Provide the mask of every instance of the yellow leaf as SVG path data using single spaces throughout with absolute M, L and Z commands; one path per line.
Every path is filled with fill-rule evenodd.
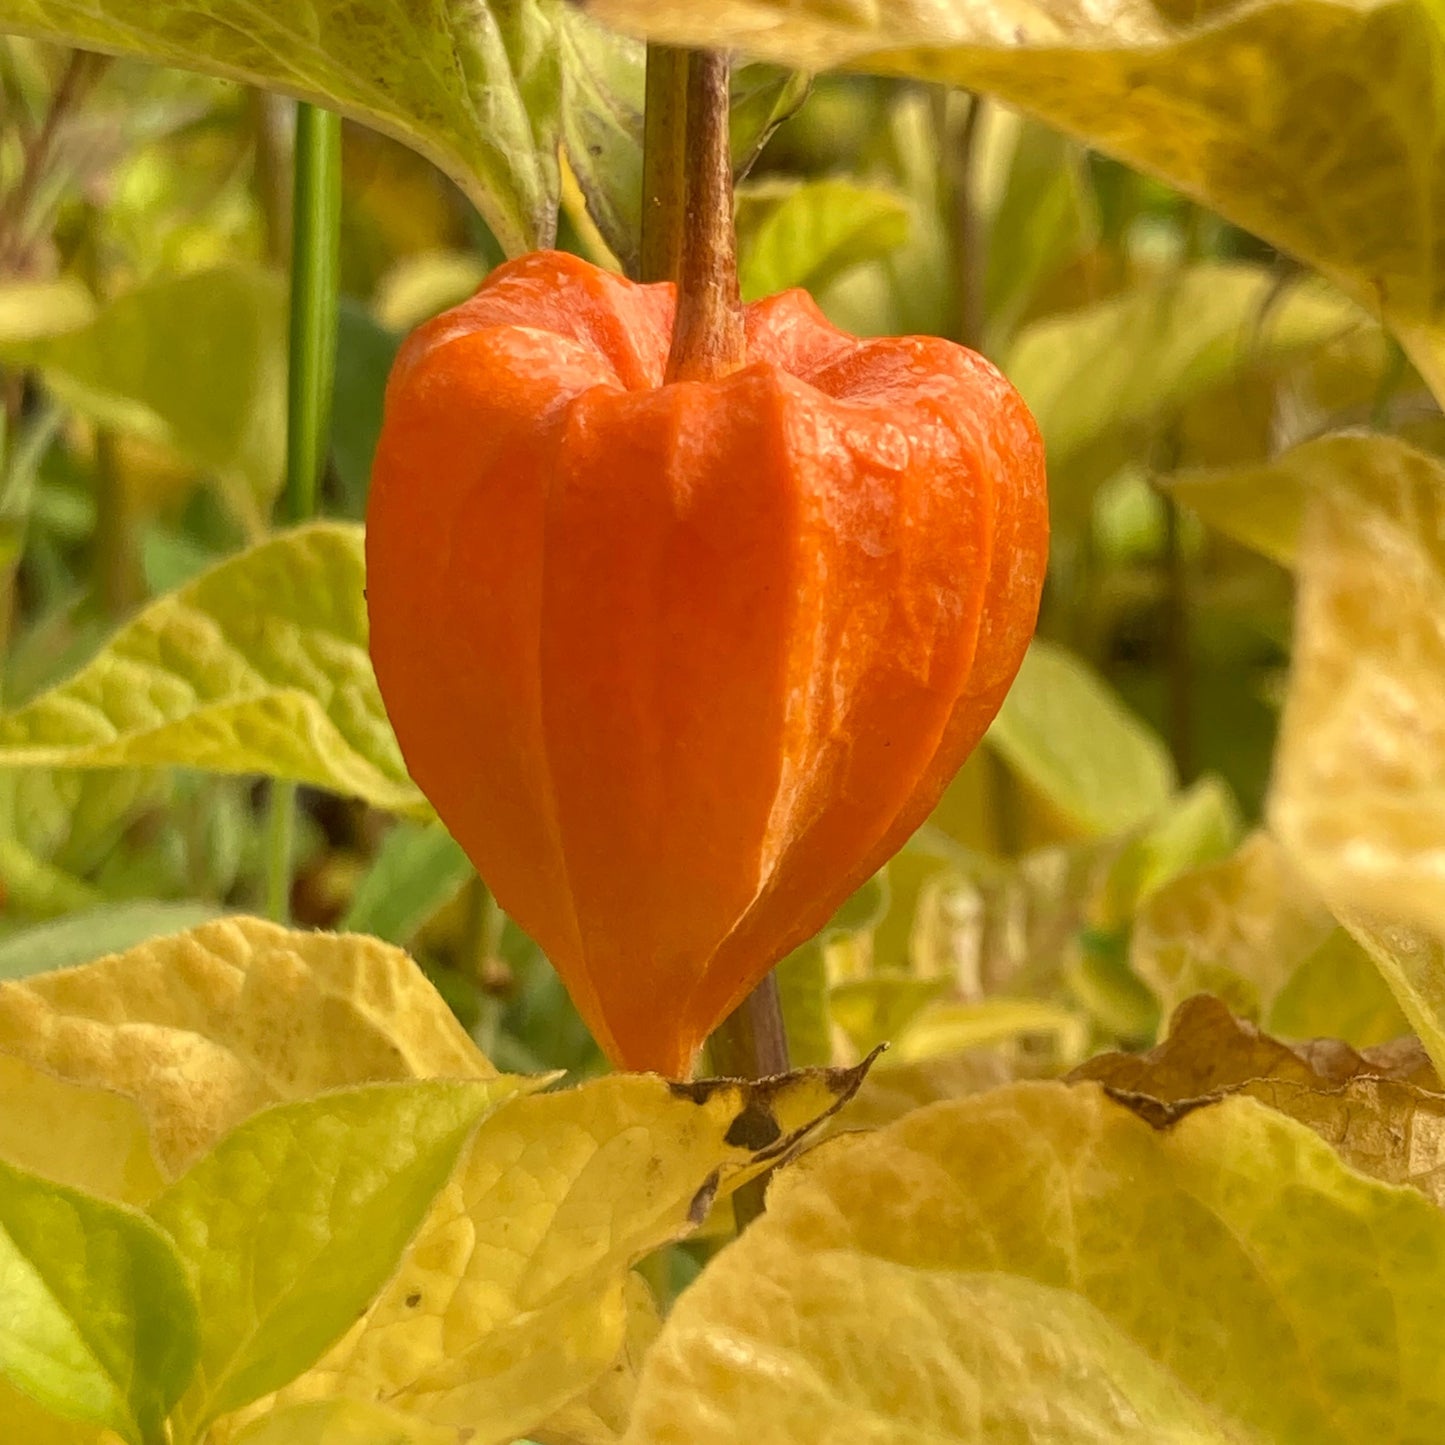
M 1445 480 L 1445 467 L 1413 453 L 1411 466 L 1376 475 L 1368 492 L 1332 487 L 1311 495 L 1306 506 L 1298 554 L 1298 598 L 1293 664 L 1268 808 L 1270 823 L 1283 846 L 1333 911 L 1371 951 L 1409 1019 L 1438 1064 L 1445 1063 L 1445 863 Z
M 1056 1445 L 1239 1445 L 1246 1441 L 1364 1445 L 1445 1435 L 1445 1379 L 1437 1365 L 1445 1343 L 1445 1214 L 1413 1191 L 1378 1183 L 1351 1170 L 1310 1130 L 1248 1098 L 1231 1098 L 1191 1113 L 1159 1132 L 1091 1085 L 1021 1084 L 917 1111 L 881 1132 L 835 1138 L 777 1180 L 767 1214 L 712 1262 L 678 1302 L 646 1360 L 624 1445 L 797 1445 L 865 1439 L 871 1445 L 972 1445 L 981 1441 L 1033 1441 Z
M 19 1058 L 0 1054 L 0 1159 L 58 1182 L 115 1202 L 141 1205 L 159 1192 L 164 1182 L 154 1158 L 145 1117 L 135 1100 L 100 1087 L 81 1085 L 52 1075 Z
M 642 1363 L 663 1325 L 654 1298 L 646 1282 L 635 1272 L 628 1280 L 625 1305 L 627 1313 L 626 1335 L 622 1349 L 607 1371 L 585 1395 L 563 1407 L 542 1426 L 533 1429 L 530 1435 L 542 1445 L 615 1445 L 625 1429 L 630 1416 Z
M 260 920 L 231 917 L 93 963 L 0 986 L 0 1054 L 73 1085 L 75 1100 L 98 1096 L 104 1106 L 84 1128 L 99 1128 L 116 1106 L 97 1091 L 111 1090 L 134 1101 L 149 1129 L 156 1160 L 165 1178 L 176 1177 L 232 1126 L 264 1106 L 350 1085 L 425 1077 L 484 1078 L 495 1074 L 416 966 L 399 949 L 357 936 L 288 931 Z
M 990 93 L 1199 199 L 1246 229 L 1299 256 L 1368 301 L 1403 319 L 1438 324 L 1445 312 L 1445 281 L 1432 240 L 1445 230 L 1445 133 L 1440 126 L 1440 87 L 1445 68 L 1440 12 L 1435 0 L 1366 0 L 1343 6 L 1296 0 L 1210 0 L 1198 7 L 1129 0 L 1101 8 L 1084 0 L 991 0 L 895 0 L 870 4 L 817 0 L 589 0 L 589 13 L 655 40 L 740 48 L 766 59 L 810 69 L 848 67 L 960 85 Z
M 620 1357 L 637 1310 L 628 1271 L 644 1254 L 695 1231 L 716 1197 L 790 1152 L 806 1132 L 848 1099 L 864 1074 L 861 1069 L 799 1073 L 756 1084 L 714 1080 L 678 1085 L 650 1075 L 614 1075 L 565 1092 L 520 1098 L 483 1122 L 461 1164 L 376 1304 L 318 1366 L 276 1397 L 279 1404 L 337 1396 L 376 1402 L 433 1423 L 471 1427 L 476 1445 L 512 1440 L 593 1389 Z
M 1130 946 L 1131 967 L 1154 989 L 1167 1012 L 1195 993 L 1216 993 L 1237 1012 L 1256 1019 L 1270 1005 L 1305 957 L 1320 946 L 1337 924 L 1266 833 L 1254 833 L 1230 858 L 1186 872 L 1155 893 L 1144 905 L 1137 918 Z
M 309 1401 L 261 1418 L 237 1437 L 234 1445 L 466 1445 L 464 1434 L 458 1430 L 432 1426 L 381 1407 L 348 1400 Z

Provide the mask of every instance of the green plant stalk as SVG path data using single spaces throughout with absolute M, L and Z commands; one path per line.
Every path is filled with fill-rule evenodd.
M 303 103 L 297 109 L 293 203 L 288 396 L 287 467 L 280 512 L 283 521 L 295 524 L 315 517 L 329 441 L 338 331 L 341 186 L 341 120 L 337 114 Z M 288 922 L 294 836 L 295 784 L 276 780 L 272 785 L 267 833 L 267 910 L 277 922 Z

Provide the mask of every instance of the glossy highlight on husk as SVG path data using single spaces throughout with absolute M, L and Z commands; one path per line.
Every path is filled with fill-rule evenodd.
M 984 358 L 936 337 L 857 339 L 831 327 L 806 292 L 791 291 L 746 307 L 747 364 L 719 380 L 663 383 L 675 303 L 671 284 L 637 285 L 563 253 L 534 253 L 497 268 L 472 300 L 421 327 L 404 346 L 391 377 L 366 524 L 371 650 L 383 696 L 410 771 L 506 910 L 543 946 L 610 1059 L 619 1066 L 685 1077 L 704 1038 L 785 953 L 807 939 L 921 822 L 998 709 L 1032 634 L 1045 570 L 1048 531 L 1042 443 L 1021 397 Z

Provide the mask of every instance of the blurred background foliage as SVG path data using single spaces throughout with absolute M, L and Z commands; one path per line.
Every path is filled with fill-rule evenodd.
M 1053 1072 L 1110 1043 L 1149 1044 L 1174 1003 L 1205 988 L 1287 1037 L 1329 1033 L 1366 1045 L 1405 1029 L 1373 966 L 1258 830 L 1290 650 L 1293 586 L 1287 561 L 1208 526 L 1187 500 L 1201 469 L 1258 467 L 1312 437 L 1365 425 L 1433 452 L 1445 451 L 1445 419 L 1402 352 L 1372 318 L 1309 271 L 1182 196 L 996 103 L 906 80 L 828 75 L 812 82 L 753 65 L 738 74 L 739 231 L 746 294 L 806 285 L 836 324 L 864 334 L 935 332 L 980 348 L 1008 372 L 1035 410 L 1049 443 L 1054 552 L 1038 642 L 996 725 L 917 836 L 782 972 L 796 1061 L 849 1061 L 889 1038 L 889 1065 L 926 1097 L 930 1070 L 964 1052 L 982 1071 Z M 266 534 L 282 471 L 291 103 L 222 81 L 0 37 L 0 640 L 6 710 L 67 677 L 135 609 Z M 262 909 L 264 782 L 195 772 L 0 770 L 0 976 L 81 960 L 220 911 Z M 408 947 L 500 1067 L 599 1070 L 601 1061 L 544 958 L 500 911 L 443 832 L 327 793 L 305 791 L 291 911 L 300 924 L 366 931 Z M 344 142 L 343 307 L 326 515 L 361 519 L 388 368 L 405 330 L 469 293 L 503 253 L 467 198 L 434 166 L 397 142 L 348 122 Z M 607 215 L 565 169 L 559 244 L 607 264 Z M 786 115 L 759 150 L 747 141 Z

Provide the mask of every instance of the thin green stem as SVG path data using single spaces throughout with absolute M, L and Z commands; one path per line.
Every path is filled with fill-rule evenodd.
M 297 112 L 293 222 L 287 472 L 283 509 L 284 519 L 294 523 L 314 517 L 329 438 L 338 331 L 341 181 L 341 122 L 337 114 L 302 103 Z
M 341 180 L 341 124 L 338 115 L 303 103 L 298 106 L 293 200 L 287 455 L 287 474 L 281 508 L 282 520 L 297 524 L 315 516 L 329 441 L 338 329 Z M 288 916 L 294 840 L 295 785 L 278 780 L 272 784 L 267 839 L 267 895 L 269 916 L 283 922 Z

